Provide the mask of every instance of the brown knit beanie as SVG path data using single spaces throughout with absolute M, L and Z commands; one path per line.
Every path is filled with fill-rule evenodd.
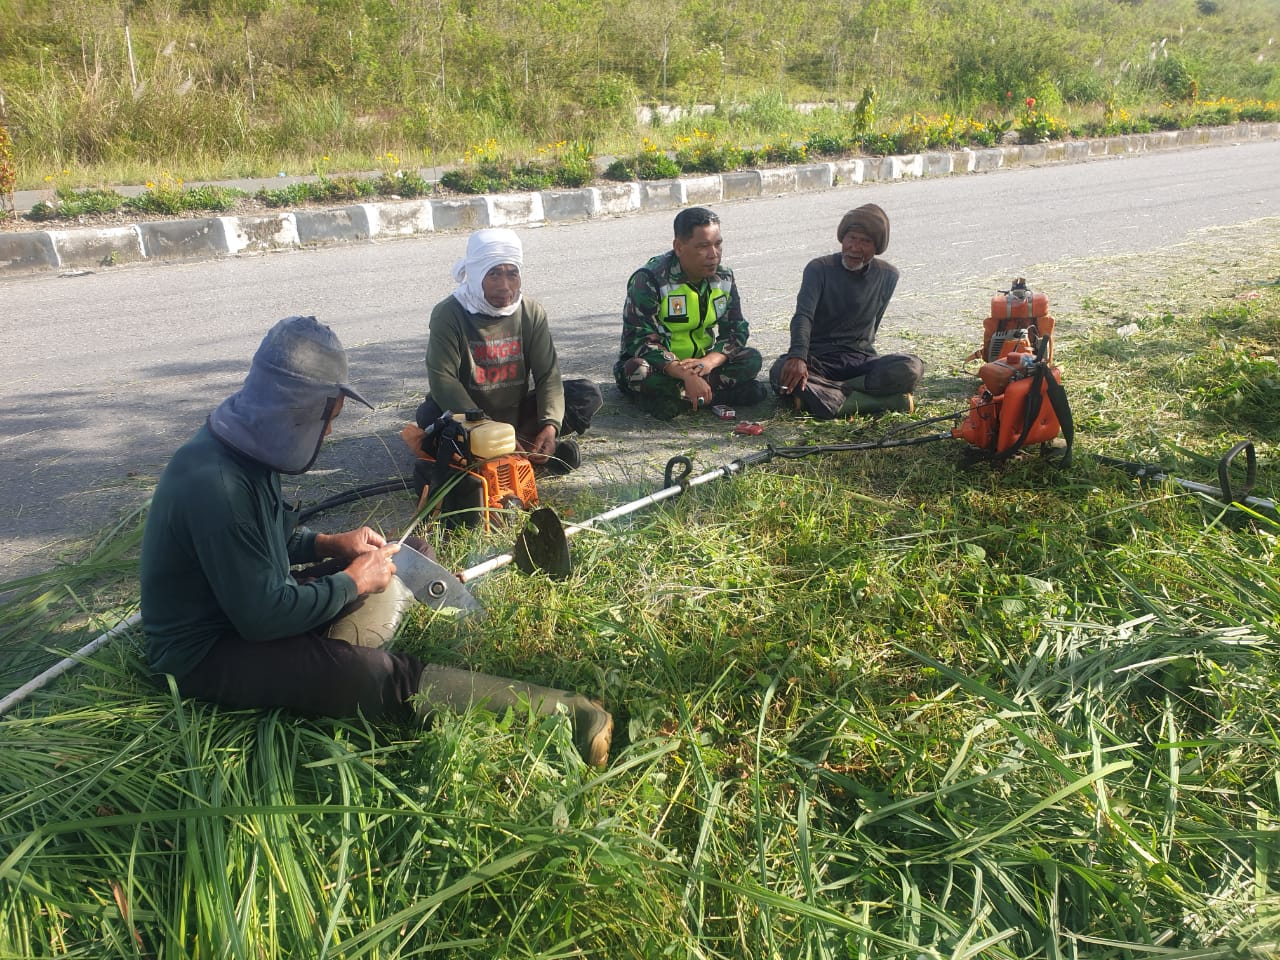
M 871 238 L 877 255 L 884 253 L 888 246 L 890 231 L 889 220 L 884 211 L 876 204 L 868 203 L 847 212 L 840 222 L 837 232 L 837 238 L 842 243 L 846 234 L 852 230 L 857 230 Z

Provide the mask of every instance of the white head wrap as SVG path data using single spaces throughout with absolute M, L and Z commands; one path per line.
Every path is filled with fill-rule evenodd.
M 496 266 L 510 264 L 522 267 L 522 243 L 512 230 L 497 228 L 488 228 L 473 232 L 469 238 L 465 257 L 454 264 L 453 277 L 460 284 L 452 294 L 468 312 L 494 316 L 510 316 L 520 308 L 521 296 L 517 296 L 512 304 L 505 307 L 494 307 L 484 298 L 482 282 L 489 270 Z

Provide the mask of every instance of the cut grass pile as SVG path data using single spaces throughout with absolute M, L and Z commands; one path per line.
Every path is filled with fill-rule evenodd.
M 958 443 L 776 463 L 707 486 L 572 543 L 576 571 L 567 582 L 503 571 L 475 586 L 490 615 L 478 624 L 419 610 L 398 641 L 429 660 L 601 694 L 619 721 L 610 767 L 596 772 L 582 766 L 561 718 L 444 716 L 429 731 L 217 709 L 183 701 L 145 679 L 134 637 L 122 640 L 0 721 L 0 956 L 685 957 L 1106 957 L 1271 955 L 1280 927 L 1276 830 L 1280 817 L 1280 583 L 1275 516 L 1226 508 L 1174 486 L 1141 487 L 1088 452 L 1161 460 L 1198 481 L 1231 436 L 1251 435 L 1261 455 L 1259 493 L 1275 494 L 1280 293 L 1274 284 L 1203 314 L 1145 314 L 1127 339 L 1100 329 L 1057 345 L 1080 424 L 1076 465 L 1064 472 L 1034 454 L 1001 467 L 960 465 Z M 30 675 L 46 649 L 72 650 L 129 610 L 139 517 L 110 533 L 87 563 L 22 585 L 0 613 L 8 686 Z M 442 551 L 456 569 L 506 545 L 510 532 L 459 538 Z M 586 492 L 560 510 L 581 518 L 638 493 Z M 813 424 L 814 441 L 868 439 L 880 424 Z

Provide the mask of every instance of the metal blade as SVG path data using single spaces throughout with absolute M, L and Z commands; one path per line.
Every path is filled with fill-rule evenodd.
M 396 568 L 396 575 L 411 591 L 419 602 L 436 609 L 451 608 L 470 613 L 484 610 L 482 606 L 471 595 L 457 578 L 438 563 L 410 546 L 402 543 L 400 549 L 393 557 Z

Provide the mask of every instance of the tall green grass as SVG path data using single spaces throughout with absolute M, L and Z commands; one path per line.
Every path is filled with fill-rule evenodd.
M 1204 480 L 1195 456 L 1211 457 L 1225 436 L 1249 433 L 1262 451 L 1261 492 L 1275 493 L 1276 422 L 1258 404 L 1274 380 L 1280 297 L 1273 289 L 1205 316 L 1141 316 L 1135 340 L 1095 333 L 1057 345 L 1084 428 L 1075 467 L 1064 473 L 1034 454 L 999 468 L 963 465 L 957 443 L 793 461 L 747 471 L 572 542 L 576 571 L 567 582 L 500 572 L 474 586 L 490 615 L 479 625 L 419 612 L 398 641 L 428 659 L 601 694 L 619 720 L 611 765 L 601 772 L 583 766 L 562 718 L 444 716 L 428 731 L 187 704 L 145 678 L 135 644 L 125 638 L 0 722 L 0 956 L 683 957 L 1260 957 L 1274 955 L 1280 923 L 1276 833 L 1280 817 L 1280 582 L 1276 517 L 1232 510 L 1174 486 L 1143 487 L 1087 453 L 1151 454 L 1147 411 L 1159 408 L 1171 468 Z M 75 621 L 130 610 L 111 566 L 85 570 L 75 594 L 104 583 L 96 603 L 3 607 L 7 642 L 69 649 L 97 628 Z M 476 533 L 443 548 L 457 567 L 506 541 Z M 813 440 L 863 439 L 882 428 L 859 423 L 812 425 Z M 634 493 L 601 490 L 560 506 L 579 515 Z M 1227 369 L 1245 401 L 1217 402 Z M 1180 358 L 1199 358 L 1199 377 L 1173 377 Z M 135 517 L 105 542 L 127 546 Z M 1224 364 L 1239 349 L 1255 364 Z
M 895 122 L 919 113 L 1008 120 L 1030 96 L 1041 111 L 1076 125 L 1220 97 L 1264 102 L 1280 100 L 1280 74 L 1272 41 L 1280 32 L 1280 12 L 1270 0 L 1031 0 L 1015 10 L 990 0 L 853 4 L 819 0 L 781 6 L 767 0 L 737 0 L 728 8 L 701 0 L 578 0 L 557 4 L 479 5 L 448 0 L 425 4 L 390 4 L 377 0 L 257 3 L 205 0 L 68 4 L 46 0 L 5 0 L 0 6 L 0 94 L 13 142 L 19 187 L 39 188 L 50 175 L 80 187 L 146 181 L 166 168 L 188 180 L 372 168 L 390 150 L 412 167 L 454 163 L 469 147 L 496 139 L 512 160 L 528 159 L 545 143 L 589 140 L 603 156 L 634 153 L 641 134 L 634 111 L 642 104 L 713 104 L 738 128 L 744 146 L 802 133 L 788 105 L 797 102 L 852 103 L 874 89 L 882 121 Z

